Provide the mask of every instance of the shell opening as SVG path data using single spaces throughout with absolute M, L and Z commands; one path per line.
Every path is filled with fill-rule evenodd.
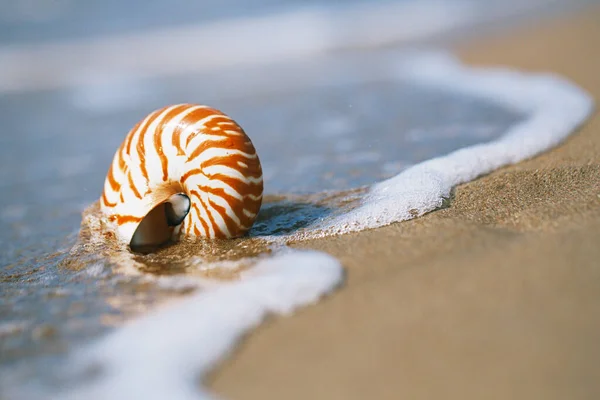
M 159 204 L 150 211 L 139 224 L 130 242 L 130 246 L 133 251 L 140 252 L 150 252 L 155 248 L 165 244 L 171 239 L 175 227 L 181 224 L 189 212 L 191 205 L 189 197 L 182 193 L 176 193 L 163 202 Z

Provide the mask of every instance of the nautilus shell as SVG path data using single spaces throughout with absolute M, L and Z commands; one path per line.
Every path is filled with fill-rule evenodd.
M 202 105 L 181 104 L 170 106 L 154 111 L 136 125 L 128 134 L 116 153 L 108 172 L 100 202 L 102 211 L 113 226 L 118 238 L 133 245 L 152 245 L 183 237 L 231 238 L 242 236 L 252 227 L 261 205 L 263 188 L 262 169 L 253 144 L 242 128 L 232 119 L 218 110 Z

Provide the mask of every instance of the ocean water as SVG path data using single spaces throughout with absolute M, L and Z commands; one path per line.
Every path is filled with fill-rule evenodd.
M 102 1 L 94 0 L 83 3 L 70 0 L 59 0 L 50 2 L 42 0 L 29 0 L 20 2 L 0 1 L 0 44 L 21 44 L 46 43 L 64 39 L 83 38 L 88 39 L 112 35 L 120 35 L 143 31 L 151 31 L 193 24 L 207 24 L 215 21 L 260 18 L 285 14 L 343 12 L 349 9 L 359 9 L 364 12 L 368 8 L 386 9 L 388 13 L 401 9 L 413 12 L 417 9 L 425 9 L 430 16 L 447 9 L 445 3 L 461 11 L 469 9 L 468 13 L 478 13 L 482 10 L 481 16 L 497 12 L 515 14 L 535 8 L 545 8 L 560 5 L 561 1 L 551 0 L 530 0 L 526 1 L 510 0 L 454 0 L 450 2 L 431 0 L 420 1 L 410 0 L 377 0 L 373 1 L 357 0 L 257 0 L 250 3 L 239 0 L 223 0 L 216 3 L 204 1 L 175 0 L 168 3 L 156 1 L 131 0 L 126 2 L 115 0 Z M 420 13 L 412 13 L 411 18 L 420 17 Z M 563 4 L 570 3 L 562 0 Z
M 499 167 L 525 159 L 558 144 L 588 116 L 592 103 L 585 93 L 559 77 L 522 74 L 516 71 L 468 69 L 445 53 L 414 51 L 404 47 L 356 49 L 336 52 L 308 46 L 301 52 L 270 53 L 268 62 L 241 62 L 238 56 L 223 59 L 209 69 L 172 61 L 172 72 L 135 58 L 133 66 L 151 72 L 136 74 L 121 66 L 112 74 L 83 73 L 73 80 L 72 74 L 44 75 L 37 89 L 26 83 L 26 75 L 0 75 L 0 114 L 4 123 L 0 141 L 1 224 L 0 247 L 0 398 L 131 398 L 132 392 L 147 398 L 202 398 L 210 396 L 198 387 L 199 379 L 234 346 L 236 340 L 270 313 L 285 314 L 313 302 L 344 282 L 342 265 L 323 253 L 293 251 L 285 247 L 288 242 L 372 228 L 420 216 L 446 204 L 453 187 Z M 167 103 L 201 102 L 221 109 L 239 122 L 252 139 L 263 164 L 266 198 L 259 218 L 249 237 L 231 241 L 182 243 L 148 255 L 133 254 L 124 245 L 107 241 L 97 227 L 100 216 L 92 204 L 99 198 L 108 165 L 128 130 L 146 114 Z M 163 21 L 160 9 L 139 20 L 135 29 L 125 24 L 136 5 L 109 23 L 85 26 L 85 11 L 67 2 L 53 25 L 18 23 L 16 19 L 0 25 L 3 43 L 21 45 L 81 36 L 95 38 L 110 32 L 128 35 L 160 21 L 160 28 L 170 29 L 176 24 L 235 17 L 258 18 L 264 10 L 293 13 L 296 3 L 273 5 L 265 1 L 254 10 L 226 6 L 195 20 L 187 13 L 174 13 Z M 0 59 L 18 60 L 25 56 L 40 60 L 40 52 L 20 48 L 18 56 L 0 47 Z M 35 79 L 38 67 L 27 71 Z

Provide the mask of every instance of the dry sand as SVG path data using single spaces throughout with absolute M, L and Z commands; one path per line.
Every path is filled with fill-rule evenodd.
M 348 274 L 347 285 L 316 306 L 307 308 L 292 317 L 273 319 L 254 332 L 211 378 L 211 389 L 232 399 L 600 399 L 600 117 L 596 113 L 590 122 L 562 146 L 546 154 L 458 187 L 450 207 L 414 220 L 375 230 L 297 245 L 326 251 L 342 260 Z M 552 71 L 568 77 L 600 99 L 600 7 L 580 14 L 516 29 L 511 34 L 474 41 L 457 49 L 463 60 L 476 65 L 507 65 L 533 71 Z

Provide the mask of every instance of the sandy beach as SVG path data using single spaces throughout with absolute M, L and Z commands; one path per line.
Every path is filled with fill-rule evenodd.
M 297 244 L 296 247 L 322 250 L 340 259 L 347 271 L 346 285 L 328 298 L 287 318 L 274 318 L 249 335 L 230 358 L 210 376 L 209 388 L 229 399 L 591 399 L 600 398 L 600 318 L 600 120 L 598 113 L 563 145 L 539 157 L 495 172 L 457 188 L 449 207 L 417 219 L 370 231 Z M 454 48 L 462 60 L 473 66 L 504 65 L 535 72 L 560 73 L 600 99 L 600 8 L 595 7 L 578 14 L 514 28 L 512 32 L 470 41 Z

